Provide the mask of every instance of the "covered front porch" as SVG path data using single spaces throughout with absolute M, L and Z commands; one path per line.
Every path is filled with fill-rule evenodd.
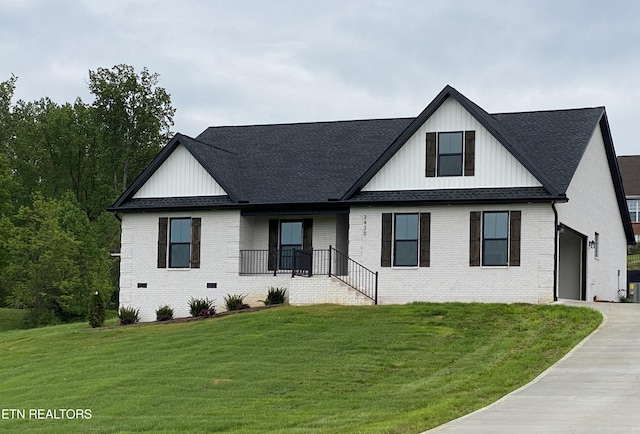
M 351 288 L 377 304 L 378 274 L 355 261 L 348 256 L 349 232 L 348 210 L 335 210 L 313 213 L 243 212 L 240 219 L 240 245 L 238 274 L 245 278 L 270 275 L 315 280 L 324 276 L 326 282 L 337 281 Z M 319 291 L 323 290 L 322 285 L 314 282 L 313 286 Z M 330 287 L 326 285 L 325 290 L 329 291 Z

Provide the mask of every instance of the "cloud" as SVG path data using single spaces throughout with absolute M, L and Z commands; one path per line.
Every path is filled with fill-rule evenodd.
M 374 0 L 289 0 L 274 2 L 255 1 L 93 0 L 71 1 L 24 0 L 0 2 L 0 81 L 14 73 L 19 76 L 16 96 L 30 101 L 47 95 L 57 102 L 73 101 L 77 96 L 90 100 L 86 84 L 89 70 L 124 63 L 161 74 L 160 84 L 171 94 L 176 111 L 175 130 L 194 136 L 209 125 L 242 124 L 411 116 L 416 116 L 445 85 L 449 83 L 490 112 L 550 109 L 606 105 L 619 154 L 640 153 L 633 134 L 640 86 L 639 64 L 640 28 L 635 22 L 640 13 L 640 5 L 632 1 L 598 2 L 540 0 L 535 2 L 493 1 L 398 0 L 393 2 Z

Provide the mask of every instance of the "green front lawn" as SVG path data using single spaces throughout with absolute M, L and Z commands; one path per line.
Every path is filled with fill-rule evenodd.
M 283 307 L 193 322 L 135 326 L 90 330 L 84 323 L 0 333 L 0 401 L 3 410 L 17 409 L 25 412 L 25 420 L 16 412 L 0 419 L 0 431 L 23 432 L 226 432 L 338 433 L 369 432 L 418 433 L 486 405 L 529 381 L 561 357 L 599 324 L 602 315 L 590 309 L 555 306 L 464 304 L 417 304 L 398 306 L 345 307 L 341 306 Z M 91 419 L 29 419 L 34 410 L 65 409 L 90 409 Z

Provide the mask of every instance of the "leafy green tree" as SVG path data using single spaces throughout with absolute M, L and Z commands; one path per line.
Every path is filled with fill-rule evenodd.
M 4 279 L 11 291 L 8 300 L 13 307 L 30 309 L 26 318 L 28 326 L 37 326 L 59 322 L 71 322 L 86 318 L 89 296 L 95 289 L 107 295 L 111 292 L 108 270 L 108 255 L 96 244 L 87 215 L 80 208 L 69 193 L 58 199 L 45 199 L 41 194 L 36 194 L 30 207 L 21 207 L 16 218 L 16 226 L 8 242 L 9 260 L 4 272 Z
M 12 175 L 7 158 L 0 152 L 0 277 L 2 276 L 2 270 L 7 266 L 9 258 L 8 245 L 8 241 L 12 234 L 14 228 L 11 219 L 14 213 L 14 208 L 13 193 L 16 189 L 17 184 Z M 5 306 L 5 300 L 8 290 L 2 279 L 0 278 L 0 307 Z
M 92 220 L 96 218 L 113 199 L 113 194 L 108 185 L 102 185 L 98 174 L 100 157 L 103 154 L 101 132 L 93 107 L 85 104 L 78 98 L 73 105 L 68 103 L 61 106 L 47 98 L 43 98 L 38 101 L 32 102 L 19 101 L 14 107 L 12 112 L 14 131 L 12 139 L 7 143 L 6 152 L 12 160 L 15 172 L 24 188 L 21 194 L 23 204 L 28 204 L 31 193 L 38 191 L 49 197 L 59 197 L 68 191 L 72 191 L 76 199 Z
M 120 227 L 114 216 L 104 211 L 146 166 L 169 139 L 174 113 L 170 97 L 164 88 L 158 86 L 160 76 L 143 69 L 138 75 L 132 66 L 118 65 L 110 69 L 101 68 L 89 72 L 89 88 L 96 100 L 89 105 L 78 99 L 73 103 L 57 104 L 47 97 L 33 102 L 18 101 L 12 105 L 17 76 L 0 83 L 0 305 L 4 302 L 31 309 L 30 320 L 32 325 L 77 319 L 86 316 L 88 291 L 99 290 L 104 300 L 114 302 L 111 289 L 118 286 L 118 262 L 108 257 L 108 252 L 119 249 Z
M 0 153 L 10 138 L 12 133 L 11 118 L 11 111 L 10 113 L 11 102 L 15 89 L 15 84 L 17 80 L 17 77 L 13 76 L 5 82 L 0 82 Z
M 95 97 L 94 106 L 101 124 L 105 147 L 103 173 L 108 173 L 112 180 L 113 192 L 116 197 L 126 189 L 131 181 L 136 177 L 153 158 L 161 148 L 168 141 L 175 111 L 171 104 L 171 98 L 164 88 L 158 86 L 160 76 L 145 69 L 137 75 L 133 67 L 122 64 L 115 66 L 111 69 L 99 68 L 95 71 L 89 71 L 89 89 Z

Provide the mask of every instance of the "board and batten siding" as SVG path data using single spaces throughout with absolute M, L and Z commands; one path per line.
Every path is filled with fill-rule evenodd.
M 541 186 L 538 180 L 506 150 L 468 111 L 452 98 L 448 98 L 440 107 L 414 134 L 365 186 L 362 191 L 426 190 L 431 189 L 464 188 L 523 187 L 534 187 Z M 475 172 L 473 176 L 425 177 L 426 149 L 426 132 L 440 132 L 471 131 L 475 131 Z
M 179 197 L 202 196 L 215 196 L 227 194 L 221 186 L 217 183 L 184 146 L 179 145 L 134 196 L 134 199 L 143 198 Z

